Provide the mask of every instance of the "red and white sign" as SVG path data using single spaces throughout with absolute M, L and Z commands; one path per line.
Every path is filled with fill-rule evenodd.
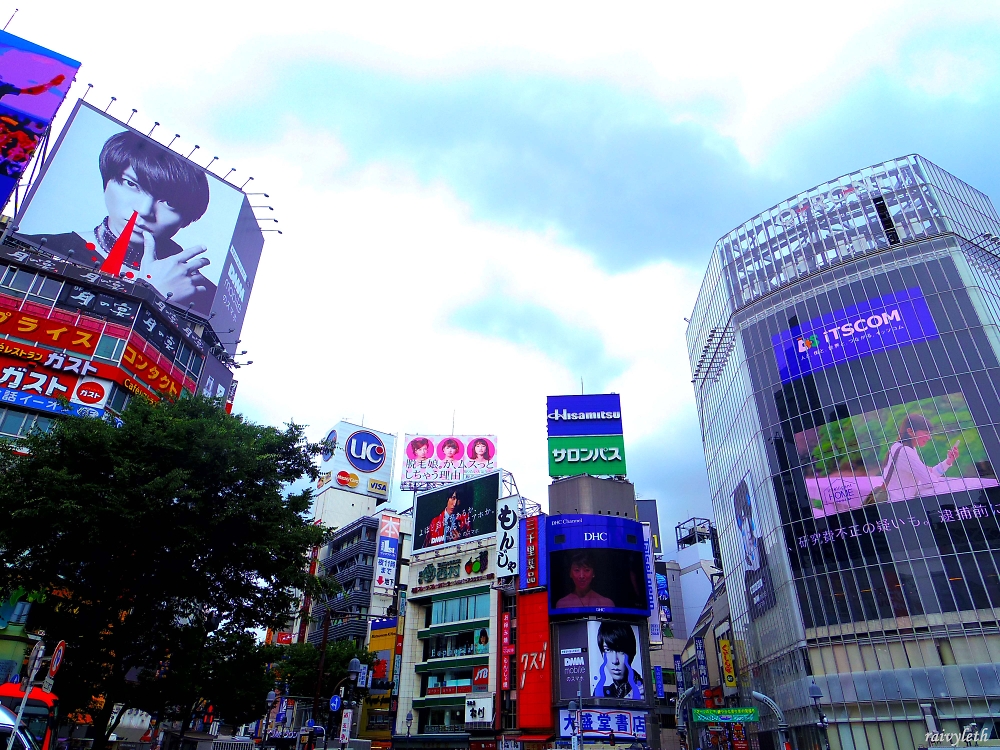
M 379 536 L 397 539 L 399 539 L 401 519 L 398 517 L 386 514 L 383 514 L 380 521 Z
M 353 489 L 357 487 L 359 483 L 359 477 L 355 474 L 342 470 L 336 474 L 336 480 L 339 485 L 348 487 Z
M 530 516 L 525 519 L 525 563 L 526 588 L 532 588 L 538 586 L 538 516 Z
M 292 641 L 292 633 L 288 632 L 279 632 L 276 636 L 276 643 L 279 645 L 291 645 Z
M 48 673 L 49 677 L 55 677 L 60 668 L 65 654 L 66 644 L 64 640 L 61 640 L 57 645 L 52 655 Z
M 518 726 L 523 729 L 553 731 L 550 644 L 550 631 L 548 611 L 548 592 L 542 590 L 518 594 L 518 642 L 517 646 L 518 664 Z
M 478 666 L 473 669 L 473 674 L 472 683 L 474 687 L 488 687 L 489 681 L 489 666 Z
M 92 378 L 83 378 L 77 385 L 73 395 L 70 400 L 73 402 L 80 403 L 97 408 L 104 408 L 107 403 L 113 385 L 110 381 Z
M 501 673 L 501 690 L 510 690 L 511 686 L 511 681 L 510 656 L 516 654 L 516 649 L 511 642 L 511 617 L 510 612 L 504 612 L 502 618 Z

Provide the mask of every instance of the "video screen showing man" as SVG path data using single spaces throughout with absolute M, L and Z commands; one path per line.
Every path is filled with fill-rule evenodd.
M 499 474 L 493 474 L 453 485 L 419 496 L 416 501 L 414 547 L 420 549 L 451 543 L 496 532 L 496 508 L 500 484 Z
M 604 548 L 554 550 L 550 556 L 551 585 L 550 594 L 553 610 L 577 611 L 590 609 L 600 611 L 620 609 L 649 611 L 642 553 L 632 550 Z
M 444 510 L 437 516 L 433 518 L 425 535 L 424 546 L 432 546 L 461 540 L 471 532 L 471 522 L 469 510 L 460 508 L 461 501 L 457 490 L 453 490 L 448 497 Z
M 162 144 L 80 103 L 17 219 L 20 237 L 54 254 L 150 285 L 171 304 L 209 317 L 245 199 L 243 193 Z

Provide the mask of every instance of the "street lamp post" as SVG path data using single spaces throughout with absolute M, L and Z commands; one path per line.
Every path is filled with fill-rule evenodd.
M 341 718 L 341 722 L 343 725 L 344 715 L 348 701 L 353 707 L 354 686 L 361 671 L 360 661 L 355 657 L 350 660 L 348 668 L 348 675 L 338 683 L 338 687 L 346 681 L 350 681 L 344 705 L 345 709 L 342 709 Z M 344 732 L 341 726 L 341 750 L 345 747 L 343 740 Z M 349 724 L 347 736 L 349 742 L 352 726 Z M 351 724 L 353 724 L 353 709 L 350 718 Z
M 266 702 L 267 709 L 265 715 L 265 719 L 261 736 L 261 743 L 262 747 L 266 744 L 268 727 L 271 710 L 277 698 L 277 694 L 273 689 L 267 693 Z
M 809 688 L 809 695 L 816 709 L 818 716 L 817 727 L 821 730 L 824 742 L 825 750 L 830 750 L 830 746 L 828 734 L 828 722 L 820 706 L 820 702 L 823 697 L 823 693 L 820 687 L 813 681 Z
M 411 728 L 413 721 L 413 715 L 412 710 L 409 710 L 406 715 L 407 739 L 407 743 L 409 743 Z

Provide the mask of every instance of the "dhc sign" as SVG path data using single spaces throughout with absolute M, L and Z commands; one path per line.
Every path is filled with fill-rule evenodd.
M 918 286 L 881 297 L 869 299 L 847 308 L 832 312 L 772 336 L 772 345 L 782 383 L 788 383 L 807 374 L 878 352 L 889 350 L 927 340 L 938 338 L 939 334 L 926 301 Z
M 548 437 L 622 435 L 620 394 L 595 394 L 584 395 L 550 396 L 547 400 Z

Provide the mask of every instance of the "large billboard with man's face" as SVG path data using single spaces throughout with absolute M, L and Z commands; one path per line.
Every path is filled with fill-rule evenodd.
M 554 614 L 595 613 L 620 613 L 647 617 L 651 614 L 647 586 L 642 525 L 630 519 L 583 515 L 560 515 L 547 520 L 547 542 L 549 558 L 549 581 L 550 611 Z
M 0 208 L 6 203 L 22 175 L 42 136 L 52 121 L 74 79 L 80 63 L 8 33 L 0 30 Z
M 415 502 L 413 548 L 414 552 L 496 533 L 496 511 L 501 487 L 499 471 L 467 482 L 453 484 L 438 490 L 418 495 Z
M 44 244 L 45 250 L 132 280 L 146 282 L 173 305 L 208 319 L 229 352 L 235 352 L 264 239 L 245 193 L 193 162 L 80 100 L 16 218 L 20 235 L 29 242 Z

